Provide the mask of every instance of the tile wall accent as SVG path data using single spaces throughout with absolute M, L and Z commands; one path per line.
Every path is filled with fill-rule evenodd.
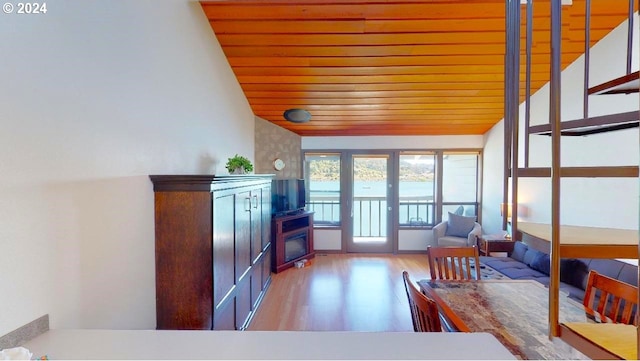
M 255 121 L 255 140 L 254 173 L 259 174 L 275 174 L 277 178 L 302 178 L 301 155 L 301 137 L 294 133 L 256 116 Z M 282 159 L 286 165 L 284 169 L 280 171 L 276 171 L 273 166 L 273 160 L 277 158 Z

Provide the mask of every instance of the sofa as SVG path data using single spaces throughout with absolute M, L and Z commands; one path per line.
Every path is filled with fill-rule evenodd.
M 566 293 L 570 297 L 580 302 L 583 300 L 589 272 L 592 269 L 602 274 L 638 287 L 638 273 L 637 266 L 622 261 L 611 259 L 560 259 L 560 291 Z M 534 280 L 548 287 L 550 280 L 549 276 L 550 270 L 550 259 L 548 254 L 535 249 L 522 242 L 518 241 L 514 243 L 514 248 L 508 257 L 502 257 L 480 256 L 480 263 L 486 265 L 511 279 Z

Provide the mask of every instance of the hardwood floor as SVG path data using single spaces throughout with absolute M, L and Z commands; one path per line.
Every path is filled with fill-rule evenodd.
M 261 304 L 248 329 L 253 330 L 367 331 L 413 331 L 406 295 L 402 279 L 402 271 L 407 270 L 414 282 L 420 279 L 429 278 L 429 272 L 426 254 L 375 255 L 371 254 L 319 254 L 311 261 L 311 265 L 298 269 L 292 268 L 272 276 L 272 282 Z

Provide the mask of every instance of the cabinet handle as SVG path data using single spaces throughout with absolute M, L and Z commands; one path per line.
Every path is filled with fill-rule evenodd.
M 245 200 L 245 210 L 246 212 L 250 212 L 251 210 L 251 199 L 250 197 L 246 197 Z
M 254 209 L 258 209 L 258 197 L 259 196 L 255 195 L 253 197 L 255 201 L 253 207 Z

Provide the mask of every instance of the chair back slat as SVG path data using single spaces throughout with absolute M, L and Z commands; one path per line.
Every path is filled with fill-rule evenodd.
M 434 247 L 428 246 L 427 250 L 429 262 L 430 273 L 432 279 L 455 280 L 480 280 L 480 265 L 478 253 L 476 246 L 468 247 Z M 474 266 L 472 268 L 472 258 Z
M 606 317 L 601 317 L 601 322 L 609 322 L 631 324 L 637 324 L 638 310 L 637 304 L 638 288 L 626 283 L 601 274 L 591 269 L 589 275 L 583 303 L 588 311 L 595 312 Z M 598 300 L 597 304 L 594 303 L 597 298 Z
M 437 305 L 434 300 L 431 299 L 419 291 L 417 287 L 411 282 L 407 271 L 403 271 L 402 275 L 411 314 L 413 326 L 415 332 L 442 332 L 442 328 Z

